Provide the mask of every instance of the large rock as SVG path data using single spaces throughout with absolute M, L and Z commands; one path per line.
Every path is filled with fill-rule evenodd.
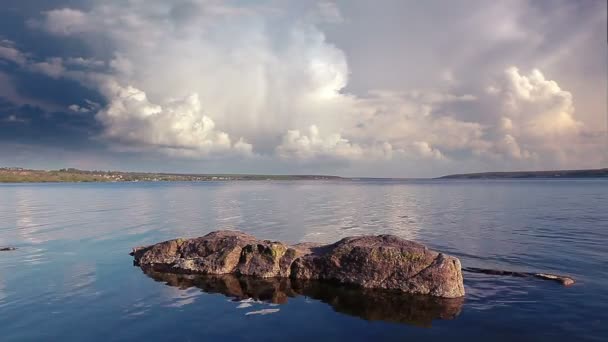
M 323 280 L 355 285 L 365 288 L 396 290 L 412 294 L 425 294 L 439 297 L 452 298 L 465 296 L 460 261 L 456 258 L 430 250 L 426 246 L 390 235 L 350 237 L 329 245 L 307 243 L 292 245 L 266 240 L 259 240 L 252 236 L 241 232 L 229 231 L 217 231 L 200 238 L 170 240 L 146 247 L 135 248 L 132 253 L 135 259 L 135 263 L 143 268 L 159 272 L 218 275 L 223 274 L 233 274 L 266 278 L 278 277 L 308 280 Z

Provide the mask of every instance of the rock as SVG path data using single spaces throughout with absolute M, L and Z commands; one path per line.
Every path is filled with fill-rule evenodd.
M 341 283 L 356 284 L 366 288 L 377 288 L 400 291 L 413 294 L 426 294 L 439 297 L 453 298 L 464 296 L 464 288 L 460 261 L 453 257 L 429 250 L 426 246 L 391 235 L 380 235 L 345 238 L 332 245 L 313 249 L 313 252 L 295 260 L 292 267 L 292 277 L 300 279 L 332 280 Z
M 535 273 L 534 276 L 537 278 L 556 281 L 560 283 L 565 286 L 570 286 L 574 284 L 575 283 L 574 279 L 571 278 L 566 276 L 550 274 L 539 273 Z
M 15 247 L 0 247 L 0 251 L 14 251 L 18 249 Z
M 326 282 L 285 278 L 262 278 L 246 276 L 237 276 L 233 274 L 215 275 L 176 274 L 163 272 L 157 272 L 147 268 L 143 268 L 144 272 L 150 277 L 157 281 L 183 289 L 194 287 L 200 288 L 203 292 L 222 294 L 237 301 L 246 300 L 261 301 L 276 304 L 286 304 L 291 297 L 304 296 L 326 303 L 338 312 L 372 321 L 383 321 L 410 324 L 425 327 L 431 327 L 432 321 L 438 319 L 447 320 L 454 319 L 460 314 L 464 301 L 464 297 L 454 298 L 441 298 L 429 296 L 404 294 L 403 292 L 372 289 L 366 289 L 343 285 L 338 285 Z
M 233 273 L 261 277 L 289 277 L 292 261 L 303 253 L 282 243 L 255 239 L 252 235 L 234 231 L 216 231 L 199 238 L 170 240 L 146 247 L 135 247 L 131 253 L 135 258 L 135 262 L 139 265 L 150 266 L 157 271 L 180 273 L 223 274 Z
M 519 277 L 533 277 L 546 280 L 550 280 L 558 282 L 565 286 L 572 286 L 576 281 L 572 278 L 567 276 L 551 274 L 541 273 L 522 272 L 501 270 L 468 267 L 463 269 L 463 271 L 474 273 L 477 273 L 493 275 L 499 275 Z
M 438 297 L 455 298 L 465 296 L 460 261 L 456 258 L 430 250 L 426 246 L 390 235 L 352 237 L 343 239 L 333 244 L 327 245 L 304 243 L 291 246 L 280 242 L 265 240 L 259 240 L 248 234 L 232 231 L 216 231 L 199 238 L 170 240 L 146 247 L 135 247 L 132 252 L 135 264 L 152 271 L 161 272 L 216 275 L 231 274 L 268 278 L 278 277 L 305 280 L 319 280 L 356 285 L 362 288 L 397 290 L 404 293 L 429 295 Z

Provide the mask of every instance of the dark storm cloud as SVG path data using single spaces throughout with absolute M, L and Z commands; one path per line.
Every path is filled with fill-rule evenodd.
M 97 135 L 100 129 L 99 124 L 91 118 L 89 114 L 61 112 L 48 112 L 38 107 L 27 105 L 15 105 L 0 98 L 0 142 L 13 142 L 25 144 L 60 146 L 72 150 L 94 147 L 98 145 L 91 137 Z
M 0 71 L 4 84 L 0 84 L 0 143 L 64 148 L 67 151 L 98 149 L 101 145 L 93 139 L 101 130 L 99 123 L 94 118 L 94 112 L 84 113 L 77 113 L 70 110 L 69 105 L 82 104 L 85 99 L 103 104 L 103 99 L 95 92 L 72 80 L 51 77 L 25 69 L 9 61 L 0 61 Z M 29 58 L 42 61 L 49 57 L 91 56 L 90 50 L 85 43 L 76 39 L 61 39 L 32 30 L 27 21 L 46 11 L 59 7 L 68 7 L 86 9 L 89 1 L 37 1 L 27 0 L 13 2 L 0 7 L 0 40 L 14 41 L 14 47 L 20 51 L 26 51 Z
M 7 39 L 18 43 L 21 49 L 42 57 L 51 56 L 58 57 L 76 55 L 87 56 L 90 52 L 86 44 L 79 40 L 75 39 L 61 39 L 35 31 L 30 29 L 28 22 L 33 18 L 39 17 L 43 12 L 56 8 L 61 8 L 65 7 L 85 9 L 90 6 L 90 1 L 85 0 L 81 1 L 75 0 L 47 0 L 43 1 L 35 0 L 22 0 L 20 1 L 13 1 L 0 7 L 0 39 Z

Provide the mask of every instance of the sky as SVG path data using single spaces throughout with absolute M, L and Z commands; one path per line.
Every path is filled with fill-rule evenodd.
M 20 0 L 0 6 L 0 165 L 48 169 L 68 167 L 110 170 L 211 173 L 318 174 L 378 177 L 431 177 L 454 173 L 490 171 L 599 168 L 608 166 L 608 66 L 607 5 L 606 0 L 500 1 L 470 0 L 447 1 L 369 0 L 328 1 L 102 0 Z

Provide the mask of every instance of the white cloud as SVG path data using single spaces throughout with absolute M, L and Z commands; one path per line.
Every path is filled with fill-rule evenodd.
M 105 85 L 104 93 L 109 102 L 106 107 L 99 111 L 95 117 L 105 126 L 104 136 L 112 140 L 138 147 L 155 147 L 167 152 L 192 156 L 203 156 L 218 152 L 237 152 L 248 156 L 252 153 L 251 146 L 242 140 L 232 144 L 230 138 L 226 133 L 216 130 L 213 120 L 203 114 L 201 104 L 197 94 L 192 94 L 184 98 L 171 100 L 161 105 L 150 102 L 145 92 L 131 86 L 123 87 L 115 83 Z
M 443 94 L 430 91 L 415 91 L 407 93 L 376 92 L 358 102 L 356 111 L 365 114 L 358 117 L 360 123 L 352 134 L 370 140 L 384 139 L 390 143 L 394 149 L 403 151 L 406 157 L 430 157 L 436 159 L 446 158 L 445 153 L 466 150 L 480 154 L 486 151 L 490 143 L 484 139 L 485 128 L 481 123 L 463 121 L 446 115 L 436 115 L 435 113 L 441 106 L 456 103 L 473 101 L 471 96 L 458 96 L 447 93 Z
M 410 49 L 412 62 L 368 68 L 378 74 L 394 74 L 406 69 L 408 73 L 420 74 L 418 81 L 435 86 L 405 87 L 371 88 L 355 94 L 348 86 L 351 76 L 368 69 L 350 70 L 346 51 L 327 38 L 318 26 L 320 16 L 325 23 L 348 23 L 335 3 L 326 1 L 315 4 L 301 15 L 286 21 L 281 11 L 257 6 L 243 8 L 212 2 L 170 2 L 156 1 L 94 2 L 89 10 L 59 9 L 45 12 L 40 20 L 31 20 L 31 25 L 60 37 L 73 36 L 91 45 L 100 40 L 110 48 L 108 60 L 75 57 L 38 62 L 22 57 L 30 69 L 54 77 L 70 77 L 101 92 L 107 103 L 95 116 L 103 125 L 105 139 L 120 146 L 161 150 L 172 155 L 196 157 L 223 153 L 245 155 L 256 153 L 292 160 L 313 161 L 335 159 L 354 163 L 370 159 L 425 159 L 429 162 L 443 161 L 478 162 L 513 161 L 565 166 L 581 163 L 581 153 L 598 144 L 583 137 L 592 135 L 575 113 L 573 95 L 535 69 L 527 74 L 514 67 L 502 70 L 512 62 L 488 63 L 479 59 L 498 59 L 507 49 L 526 41 L 535 47 L 546 39 L 536 27 L 525 26 L 521 4 L 500 4 L 477 9 L 465 23 L 449 24 L 455 35 L 482 41 L 480 46 L 461 49 L 449 56 L 438 53 L 448 65 L 425 65 L 427 57 L 421 49 Z M 7 44 L 0 56 L 14 61 L 24 55 Z M 443 44 L 438 50 L 452 46 L 443 36 L 430 44 Z M 73 111 L 98 110 L 94 107 L 73 105 Z M 386 49 L 371 49 L 354 61 Z M 524 57 L 530 53 L 527 47 L 519 49 Z M 509 53 L 508 57 L 520 60 L 519 56 Z
M 525 150 L 522 150 L 515 138 L 511 134 L 506 134 L 503 139 L 503 140 L 498 142 L 497 146 L 497 150 L 505 154 L 509 157 L 516 159 L 528 159 L 532 157 L 531 153 Z
M 86 113 L 90 112 L 90 109 L 85 107 L 82 107 L 76 104 L 71 104 L 73 105 L 68 106 L 68 110 L 69 109 L 74 112 L 81 113 Z
M 348 68 L 343 52 L 327 42 L 323 33 L 310 23 L 298 22 L 287 26 L 272 40 L 267 27 L 272 17 L 266 8 L 239 11 L 215 4 L 199 4 L 183 9 L 180 4 L 153 1 L 145 3 L 131 2 L 120 6 L 106 3 L 95 6 L 88 13 L 65 9 L 47 12 L 36 26 L 56 35 L 72 35 L 89 41 L 89 37 L 100 36 L 112 43 L 115 57 L 107 63 L 111 69 L 109 75 L 93 77 L 103 84 L 108 78 L 124 87 L 129 85 L 141 90 L 156 103 L 168 103 L 172 99 L 197 94 L 206 116 L 224 132 L 262 146 L 262 153 L 275 150 L 268 145 L 277 142 L 288 129 L 296 128 L 302 129 L 320 121 L 326 129 L 338 128 L 341 113 L 327 114 L 331 111 L 340 110 L 337 104 L 345 99 L 338 93 L 347 84 Z M 110 131 L 105 137 L 119 139 L 118 132 Z M 85 77 L 83 83 L 90 85 L 92 77 Z M 61 16 L 67 16 L 66 21 L 58 21 Z
M 302 133 L 298 130 L 289 130 L 283 137 L 282 143 L 275 149 L 279 156 L 286 159 L 296 159 L 306 161 L 321 159 L 355 160 L 385 158 L 390 158 L 392 154 L 392 146 L 388 143 L 376 144 L 372 146 L 363 146 L 351 142 L 347 139 L 336 133 L 323 136 L 321 135 L 317 126 L 313 125 L 308 128 L 308 134 Z
M 572 162 L 582 163 L 579 152 L 588 149 L 583 140 L 587 129 L 582 122 L 576 120 L 574 115 L 575 111 L 572 94 L 560 88 L 557 82 L 548 79 L 537 69 L 532 70 L 529 74 L 522 74 L 517 67 L 510 67 L 505 70 L 503 77 L 497 84 L 492 86 L 495 90 L 491 95 L 497 102 L 499 110 L 496 125 L 502 137 L 497 143 L 497 151 L 502 152 L 516 159 L 539 158 L 554 165 L 565 164 Z
M 431 158 L 439 160 L 441 160 L 445 159 L 445 157 L 441 152 L 441 151 L 437 149 L 432 147 L 428 142 L 421 141 L 417 141 L 413 143 L 413 144 L 420 156 L 427 158 Z
M 556 135 L 562 135 L 577 134 L 582 127 L 582 123 L 574 119 L 574 109 L 572 96 L 570 92 L 562 90 L 555 81 L 545 79 L 544 75 L 537 69 L 532 70 L 529 75 L 522 75 L 516 67 L 510 67 L 505 71 L 506 81 L 500 94 L 505 97 L 505 110 L 511 118 L 516 118 L 519 122 L 519 129 L 525 134 L 542 138 L 549 138 Z

